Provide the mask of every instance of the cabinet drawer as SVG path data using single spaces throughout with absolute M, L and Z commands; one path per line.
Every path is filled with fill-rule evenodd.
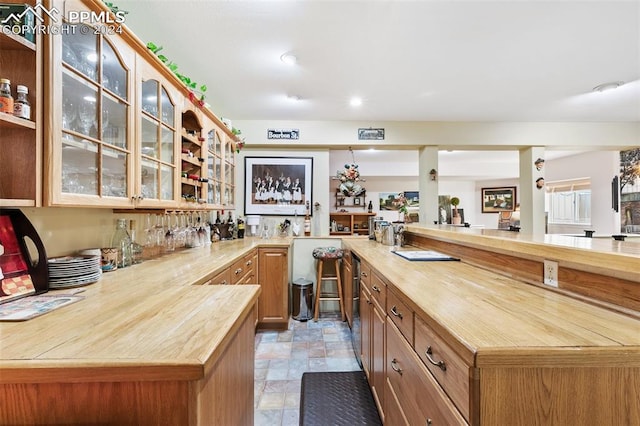
M 247 276 L 251 275 L 255 275 L 255 266 L 257 262 L 254 258 L 255 256 L 253 252 L 252 252 L 242 257 L 232 264 L 230 269 L 231 273 L 231 280 L 232 284 L 236 284 L 245 283 Z
M 398 297 L 392 290 L 389 290 L 387 294 L 387 315 L 399 329 L 411 346 L 413 346 L 414 338 L 414 318 L 413 311 L 402 301 Z
M 467 425 L 465 420 L 435 380 L 403 337 L 395 325 L 391 321 L 387 321 L 387 341 L 386 372 L 389 383 L 395 393 L 398 402 L 407 420 L 409 425 L 423 425 L 427 424 L 440 425 Z
M 370 293 L 371 291 L 371 269 L 369 264 L 363 261 L 361 263 L 360 282 L 362 287 L 363 285 Z
M 426 323 L 420 317 L 416 316 L 415 321 L 415 351 L 426 366 L 465 417 L 469 419 L 470 366 Z
M 386 312 L 386 308 L 387 286 L 383 280 L 377 273 L 372 271 L 370 282 L 370 290 L 372 297 L 379 307 L 381 311 Z
M 211 279 L 204 284 L 217 285 L 226 285 L 231 283 L 231 279 L 230 270 L 229 268 L 226 268 L 220 272 Z

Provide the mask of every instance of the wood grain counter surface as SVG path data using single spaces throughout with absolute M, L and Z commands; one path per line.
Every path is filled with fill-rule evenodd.
M 528 365 L 567 365 L 578 364 L 640 366 L 640 320 L 596 306 L 468 264 L 463 261 L 439 262 L 409 261 L 391 252 L 391 247 L 367 240 L 349 240 L 344 243 L 388 280 L 392 288 L 412 309 L 435 329 L 451 337 L 450 342 L 460 352 L 473 355 L 477 367 L 487 363 L 499 363 L 503 365 L 520 365 L 526 357 Z M 495 242 L 508 247 L 514 240 L 506 239 Z M 457 232 L 444 230 L 444 238 Z M 438 231 L 426 231 L 432 235 L 438 235 Z M 401 250 L 412 250 L 410 246 Z
M 105 274 L 98 282 L 84 287 L 83 300 L 24 322 L 0 322 L 0 383 L 73 381 L 130 378 L 134 376 L 141 380 L 192 380 L 201 378 L 208 366 L 214 362 L 239 325 L 239 320 L 249 314 L 260 292 L 259 285 L 225 286 L 190 285 L 202 283 L 256 246 L 289 246 L 289 239 L 258 240 L 246 239 L 216 243 L 202 248 L 188 249 Z M 53 290 L 52 293 L 65 293 L 65 290 Z
M 612 276 L 633 281 L 640 282 L 640 238 L 629 238 L 624 241 L 617 241 L 612 238 L 589 238 L 573 236 L 548 234 L 540 236 L 533 236 L 528 234 L 501 230 L 472 228 L 443 225 L 431 225 L 411 224 L 406 226 L 407 231 L 414 234 L 442 241 L 490 250 L 497 253 L 502 253 L 529 259 L 549 259 L 559 261 L 566 266 L 580 270 Z

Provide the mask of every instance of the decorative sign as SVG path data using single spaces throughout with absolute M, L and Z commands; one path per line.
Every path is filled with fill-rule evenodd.
M 358 128 L 358 140 L 385 140 L 385 128 Z
M 286 140 L 298 140 L 300 133 L 299 129 L 267 129 L 267 139 Z

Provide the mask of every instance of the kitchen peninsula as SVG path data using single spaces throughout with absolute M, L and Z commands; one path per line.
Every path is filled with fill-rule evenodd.
M 345 240 L 346 248 L 361 259 L 362 304 L 375 306 L 369 320 L 364 309 L 362 330 L 372 330 L 380 317 L 382 326 L 370 336 L 371 343 L 363 337 L 363 363 L 385 424 L 446 424 L 497 425 L 640 424 L 640 322 L 637 309 L 631 309 L 639 298 L 640 276 L 637 245 L 605 241 L 590 241 L 577 237 L 547 237 L 538 239 L 514 233 L 436 226 L 408 225 L 407 240 L 416 248 L 439 251 L 461 258 L 462 262 L 431 262 L 409 261 L 392 253 L 391 247 L 364 240 Z M 542 280 L 542 259 L 559 261 L 559 290 L 531 284 Z M 600 298 L 607 281 L 608 296 Z M 624 305 L 611 309 L 619 301 Z
M 258 245 L 249 240 L 236 240 L 198 249 L 186 250 L 103 275 L 98 283 L 85 287 L 84 300 L 25 322 L 0 323 L 0 424 L 171 424 L 176 425 L 253 424 L 253 369 L 256 303 L 262 289 L 256 285 L 190 285 L 207 283 L 222 270 L 227 269 Z M 260 244 L 268 249 L 283 246 L 283 241 Z

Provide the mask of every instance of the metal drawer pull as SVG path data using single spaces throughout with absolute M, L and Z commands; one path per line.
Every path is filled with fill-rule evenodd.
M 380 288 L 375 285 L 374 286 L 373 284 L 372 289 L 375 291 L 379 293 L 380 293 Z
M 252 260 L 250 260 L 246 262 L 247 267 L 248 266 L 252 265 Z
M 402 369 L 397 366 L 398 364 L 396 359 L 394 358 L 391 362 L 392 369 L 399 374 L 402 375 L 403 371 Z
M 432 424 L 432 419 L 428 418 L 427 418 L 426 422 L 426 426 L 431 426 Z
M 444 361 L 436 361 L 430 356 L 433 355 L 432 348 L 433 347 L 429 346 L 428 347 L 425 354 L 429 361 L 429 362 L 438 367 L 443 371 L 446 371 L 446 366 Z
M 242 268 L 237 268 L 239 269 L 235 270 L 235 274 L 237 275 L 242 272 Z
M 228 284 L 227 283 L 227 282 L 228 281 L 224 280 L 219 284 L 224 285 Z
M 394 305 L 391 309 L 390 311 L 394 316 L 399 317 L 402 321 L 403 317 L 402 313 L 397 312 L 396 306 Z
M 365 273 L 367 272 L 361 272 L 361 276 L 365 277 L 369 276 Z

